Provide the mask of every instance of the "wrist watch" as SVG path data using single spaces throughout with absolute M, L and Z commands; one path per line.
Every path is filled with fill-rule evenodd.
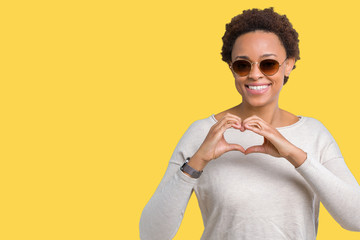
M 189 174 L 192 178 L 199 178 L 203 171 L 198 171 L 194 169 L 187 164 L 190 159 L 190 157 L 188 157 L 185 162 L 180 168 L 180 170 L 184 172 Z

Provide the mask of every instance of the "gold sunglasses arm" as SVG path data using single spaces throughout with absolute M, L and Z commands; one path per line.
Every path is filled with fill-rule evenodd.
M 279 65 L 279 67 L 283 65 L 284 63 L 288 58 L 286 57 L 284 61 Z

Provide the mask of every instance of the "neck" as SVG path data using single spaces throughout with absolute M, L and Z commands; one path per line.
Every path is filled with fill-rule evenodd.
M 269 104 L 265 106 L 254 107 L 245 102 L 243 102 L 239 105 L 237 107 L 237 112 L 241 119 L 243 120 L 254 115 L 258 116 L 259 117 L 271 125 L 275 127 L 279 124 L 281 117 L 281 110 L 278 106 L 278 105 L 277 101 L 274 101 L 274 103 Z

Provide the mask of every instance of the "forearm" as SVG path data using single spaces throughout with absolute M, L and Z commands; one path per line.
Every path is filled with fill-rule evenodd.
M 190 159 L 188 163 L 189 166 L 198 171 L 202 171 L 205 168 L 209 161 L 206 161 L 202 159 L 201 154 L 195 153 Z M 190 175 L 186 173 L 184 174 L 188 175 L 190 178 Z
M 298 147 L 293 146 L 294 150 L 290 152 L 288 156 L 284 157 L 296 168 L 300 167 L 305 161 L 307 158 L 307 153 L 305 153 L 302 149 L 296 148 Z
M 154 239 L 158 240 L 165 239 L 170 239 L 174 237 L 179 227 L 192 192 L 196 179 L 193 179 L 187 176 L 177 168 L 177 169 L 170 180 L 157 189 L 143 210 L 140 221 L 140 238 L 143 240 Z
M 360 187 L 357 183 L 350 184 L 339 178 L 320 163 L 314 160 L 308 154 L 308 157 L 302 165 L 296 169 L 305 179 L 317 195 L 324 206 L 336 221 L 345 229 L 353 231 L 360 231 Z

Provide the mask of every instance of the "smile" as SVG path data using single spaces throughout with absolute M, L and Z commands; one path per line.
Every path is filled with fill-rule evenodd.
M 261 85 L 257 86 L 245 85 L 246 87 L 252 90 L 262 90 L 267 88 L 272 84 L 267 84 L 269 85 Z

